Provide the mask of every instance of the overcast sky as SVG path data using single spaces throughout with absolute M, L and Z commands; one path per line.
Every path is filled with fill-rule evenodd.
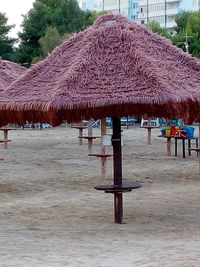
M 10 31 L 9 36 L 13 37 L 17 37 L 17 34 L 20 30 L 20 24 L 21 24 L 23 20 L 22 13 L 23 15 L 26 14 L 32 7 L 32 3 L 35 1 L 33 0 L 0 0 L 0 12 L 2 13 L 6 13 L 6 15 L 8 19 L 8 25 L 16 24 L 14 25 L 16 25 L 14 29 Z

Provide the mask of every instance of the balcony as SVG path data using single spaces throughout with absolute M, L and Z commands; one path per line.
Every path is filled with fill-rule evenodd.
M 167 22 L 166 24 L 166 28 L 168 28 L 168 29 L 176 27 L 176 22 L 174 21 L 172 22 Z M 165 23 L 161 23 L 160 26 L 164 28 L 165 27 Z
M 149 0 L 148 5 L 149 6 L 163 3 L 164 5 L 165 1 L 165 0 L 154 0 L 153 2 Z M 147 6 L 147 0 L 140 0 L 138 3 L 138 8 L 143 6 Z M 167 3 L 177 3 L 178 7 L 180 5 L 178 4 L 182 1 L 180 0 L 166 0 L 166 4 Z
M 175 15 L 179 13 L 179 9 L 178 8 L 175 8 L 171 9 L 167 9 L 166 12 L 167 15 Z
M 181 2 L 181 0 L 166 0 L 166 3 L 175 2 Z

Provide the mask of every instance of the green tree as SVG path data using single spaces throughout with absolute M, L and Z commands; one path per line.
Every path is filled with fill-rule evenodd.
M 46 32 L 49 31 L 49 27 L 57 29 L 58 33 L 61 37 L 61 39 L 67 37 L 67 34 L 80 31 L 86 28 L 94 22 L 98 16 L 106 12 L 102 12 L 98 13 L 94 11 L 82 11 L 79 7 L 76 0 L 35 0 L 33 7 L 24 18 L 22 25 L 22 31 L 19 35 L 21 42 L 15 53 L 15 61 L 22 63 L 31 64 L 34 58 L 34 62 L 44 57 L 44 44 L 41 43 L 42 38 L 48 39 L 48 36 L 45 37 Z M 51 32 L 52 38 L 59 39 L 60 37 L 56 36 L 54 31 L 54 38 Z M 49 35 L 50 31 L 46 34 Z
M 183 11 L 181 12 L 180 13 L 176 15 L 175 21 L 177 25 L 175 28 L 175 31 L 178 33 L 186 29 L 187 24 L 189 16 L 193 13 L 190 11 Z
M 43 37 L 39 39 L 39 43 L 41 47 L 42 51 L 42 54 L 45 58 L 48 54 L 48 53 L 52 51 L 54 47 L 55 47 L 61 43 L 62 43 L 63 39 L 63 37 L 59 34 L 58 30 L 54 27 L 48 27 L 44 37 Z
M 158 22 L 153 21 L 151 22 L 146 25 L 148 29 L 155 33 L 156 33 L 166 38 L 171 39 L 172 36 L 166 28 L 162 28 Z
M 178 15 L 178 20 L 176 19 L 178 31 L 177 33 L 173 38 L 173 44 L 174 44 L 180 47 L 185 51 L 187 51 L 191 54 L 199 58 L 200 58 L 200 12 L 184 12 Z M 182 17 L 182 23 L 181 20 L 181 15 Z
M 109 12 L 105 11 L 98 12 L 94 11 L 86 10 L 85 13 L 85 28 L 86 28 L 93 24 L 99 16 L 101 16 L 105 14 L 109 14 L 107 13 Z
M 0 55 L 3 59 L 7 59 L 8 60 L 12 58 L 13 50 L 13 44 L 17 40 L 9 37 L 8 36 L 9 31 L 15 26 L 13 25 L 7 25 L 7 22 L 8 20 L 5 14 L 4 13 L 0 13 Z
M 194 12 L 189 16 L 186 27 L 186 31 L 189 36 L 191 36 L 188 41 L 189 43 L 189 52 L 190 52 L 195 56 L 199 58 L 200 58 L 200 12 Z
M 41 48 L 42 54 L 38 57 L 34 57 L 32 61 L 32 63 L 35 63 L 39 61 L 44 59 L 55 47 L 59 45 L 65 40 L 71 37 L 72 34 L 67 34 L 63 35 L 63 36 L 59 34 L 58 30 L 54 27 L 48 27 L 44 37 L 42 37 L 39 39 L 39 43 Z
M 28 13 L 28 14 L 23 16 L 24 18 L 23 22 L 21 26 L 22 26 L 23 31 L 19 33 L 19 37 L 21 41 L 21 42 L 15 54 L 15 61 L 29 65 L 31 64 L 33 58 L 36 57 L 40 56 L 41 52 L 41 50 L 38 42 L 39 38 L 45 34 L 47 26 L 51 24 L 51 9 L 47 6 L 43 4 L 39 1 L 35 1 L 37 2 L 34 2 L 33 7 Z
M 24 18 L 22 25 L 23 32 L 18 34 L 21 40 L 21 44 L 16 52 L 15 59 L 17 61 L 23 63 L 31 64 L 33 58 L 42 56 L 42 52 L 41 47 L 39 41 L 40 38 L 44 37 L 48 27 L 55 27 L 58 31 L 60 35 L 64 35 L 66 33 L 70 33 L 84 29 L 85 23 L 85 14 L 78 6 L 76 0 L 36 0 L 33 5 L 33 7 Z
M 66 33 L 70 33 L 79 31 L 84 29 L 85 21 L 85 12 L 80 9 L 76 0 L 59 0 L 59 7 L 52 9 L 53 18 L 52 16 L 53 23 L 53 27 L 54 25 L 58 30 L 58 32 L 62 35 Z

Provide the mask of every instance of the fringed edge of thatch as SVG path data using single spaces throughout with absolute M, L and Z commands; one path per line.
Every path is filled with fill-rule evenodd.
M 62 122 L 66 121 L 69 123 L 79 121 L 85 119 L 87 120 L 92 118 L 97 119 L 108 117 L 122 117 L 126 116 L 141 117 L 145 114 L 149 117 L 162 117 L 170 119 L 178 118 L 182 118 L 186 122 L 198 121 L 200 118 L 198 111 L 200 107 L 200 103 L 196 102 L 188 101 L 189 102 L 171 103 L 167 103 L 163 105 L 153 104 L 129 104 L 113 105 L 96 108 L 68 109 L 62 109 L 58 110 L 51 107 L 48 111 L 40 111 L 32 109 L 21 111 L 16 109 L 8 110 L 2 110 L 0 113 L 0 124 L 1 126 L 5 125 L 9 123 L 17 123 L 22 126 L 26 121 L 33 122 L 44 122 L 49 123 L 54 126 L 59 126 Z

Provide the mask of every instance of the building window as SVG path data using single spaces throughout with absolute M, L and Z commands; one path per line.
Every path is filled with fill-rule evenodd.
M 145 24 L 145 20 L 141 20 L 141 24 Z
M 82 5 L 82 9 L 85 10 L 86 10 L 86 2 L 83 2 Z
M 164 3 L 160 3 L 162 4 L 157 4 L 149 5 L 148 7 L 149 11 L 154 12 L 158 11 L 162 11 L 165 10 L 165 6 Z
M 145 13 L 146 11 L 146 6 L 142 6 L 140 9 L 140 13 Z
M 154 21 L 159 23 L 160 24 L 164 23 L 165 21 L 165 16 L 157 16 L 149 18 L 150 23 L 151 22 Z

